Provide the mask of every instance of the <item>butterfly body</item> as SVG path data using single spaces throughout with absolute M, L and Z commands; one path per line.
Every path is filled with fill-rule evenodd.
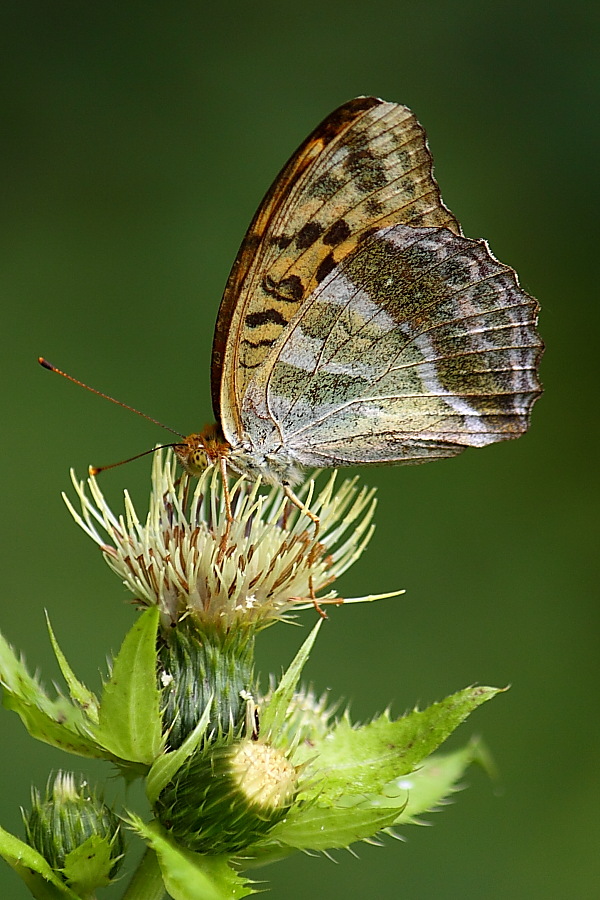
M 532 405 L 541 392 L 536 370 L 543 347 L 536 330 L 538 303 L 521 289 L 515 272 L 495 259 L 485 242 L 465 238 L 456 219 L 442 203 L 423 129 L 408 108 L 373 98 L 356 98 L 331 114 L 307 139 L 283 169 L 263 201 L 242 244 L 226 287 L 217 322 L 212 355 L 212 396 L 217 425 L 189 437 L 176 450 L 189 472 L 218 462 L 225 470 L 289 486 L 298 481 L 304 468 L 372 464 L 412 464 L 455 455 L 465 449 L 517 437 L 526 430 Z
M 298 483 L 302 477 L 302 471 L 282 443 L 263 444 L 257 445 L 246 437 L 233 446 L 220 433 L 219 425 L 209 425 L 201 432 L 188 435 L 182 443 L 173 445 L 174 449 L 184 468 L 191 475 L 198 476 L 208 467 L 216 465 L 224 465 L 227 471 L 232 474 L 247 476 L 252 479 L 260 478 L 264 483 L 292 486 Z

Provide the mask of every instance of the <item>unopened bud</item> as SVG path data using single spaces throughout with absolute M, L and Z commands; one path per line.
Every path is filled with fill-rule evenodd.
M 249 846 L 265 834 L 287 814 L 297 794 L 297 774 L 295 768 L 281 751 L 263 742 L 247 739 L 233 744 L 208 748 L 192 757 L 177 773 L 173 781 L 167 785 L 158 798 L 156 812 L 161 823 L 183 844 L 190 849 L 207 854 L 236 853 Z
M 102 800 L 94 796 L 84 780 L 77 781 L 71 773 L 58 772 L 52 785 L 47 787 L 44 799 L 34 790 L 31 813 L 24 815 L 27 842 L 39 852 L 56 872 L 60 874 L 75 892 L 89 895 L 97 888 L 108 884 L 115 876 L 122 860 L 124 849 L 124 841 L 118 818 Z

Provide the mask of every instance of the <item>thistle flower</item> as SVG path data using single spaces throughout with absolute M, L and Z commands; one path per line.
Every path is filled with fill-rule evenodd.
M 72 479 L 81 504 L 81 514 L 65 499 L 76 521 L 100 547 L 106 560 L 145 608 L 124 639 L 99 698 L 77 679 L 50 630 L 51 640 L 70 695 L 52 701 L 5 640 L 0 639 L 0 677 L 10 708 L 18 712 L 31 734 L 61 749 L 114 762 L 127 778 L 146 775 L 145 789 L 156 818 L 148 824 L 132 812 L 124 819 L 150 846 L 132 882 L 134 895 L 147 897 L 150 884 L 175 896 L 244 896 L 255 891 L 239 870 L 273 861 L 299 850 L 329 852 L 401 824 L 408 824 L 449 795 L 464 770 L 481 753 L 474 744 L 451 754 L 438 754 L 438 747 L 473 710 L 498 692 L 495 688 L 470 688 L 395 720 L 387 712 L 361 726 L 351 722 L 348 711 L 337 717 L 338 706 L 300 686 L 301 674 L 324 619 L 319 619 L 283 676 L 261 698 L 254 672 L 255 633 L 276 621 L 293 619 L 295 610 L 324 604 L 373 600 L 377 596 L 341 600 L 330 585 L 360 556 L 373 531 L 374 493 L 347 479 L 336 489 L 335 474 L 315 496 L 313 481 L 299 491 L 305 510 L 290 505 L 282 490 L 241 479 L 230 488 L 231 512 L 229 516 L 219 472 L 208 470 L 193 487 L 187 476 L 175 481 L 175 458 L 155 456 L 149 513 L 143 523 L 126 492 L 124 515 L 114 515 L 93 477 L 86 483 Z M 70 776 L 59 777 L 43 801 L 36 795 L 27 824 L 28 844 L 0 833 L 0 852 L 37 896 L 47 896 L 46 885 L 85 897 L 113 877 L 123 849 L 116 817 Z M 321 525 L 317 534 L 308 508 Z
M 71 475 L 81 506 L 80 515 L 65 496 L 65 500 L 76 521 L 101 548 L 107 562 L 143 606 L 158 605 L 166 624 L 175 624 L 186 616 L 192 616 L 200 628 L 228 629 L 248 626 L 253 632 L 278 620 L 288 620 L 294 611 L 318 604 L 358 602 L 392 595 L 388 594 L 341 600 L 333 589 L 321 595 L 361 554 L 373 533 L 374 491 L 356 486 L 356 479 L 347 479 L 335 490 L 335 472 L 313 500 L 314 482 L 306 484 L 300 494 L 320 520 L 318 538 L 313 525 L 299 509 L 291 507 L 281 489 L 273 486 L 264 494 L 260 492 L 261 483 L 240 479 L 230 488 L 233 521 L 228 524 L 221 475 L 213 469 L 200 476 L 187 505 L 190 483 L 186 475 L 175 481 L 176 460 L 170 450 L 164 459 L 160 452 L 155 453 L 149 513 L 142 524 L 129 494 L 125 491 L 125 515 L 114 515 L 93 476 L 84 484 Z

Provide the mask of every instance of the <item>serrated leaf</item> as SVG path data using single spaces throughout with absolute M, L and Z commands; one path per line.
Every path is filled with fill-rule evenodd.
M 275 826 L 269 834 L 269 841 L 278 841 L 299 850 L 313 850 L 318 851 L 348 847 L 351 843 L 372 837 L 384 828 L 392 825 L 397 818 L 398 812 L 397 807 L 346 808 L 311 806 L 299 815 L 293 814 L 288 816 L 285 821 Z
M 151 805 L 153 805 L 161 792 L 184 762 L 194 751 L 198 745 L 210 721 L 210 713 L 214 695 L 211 694 L 204 711 L 196 726 L 180 747 L 173 751 L 159 756 L 152 765 L 146 780 L 146 795 Z
M 88 735 L 89 723 L 83 711 L 63 697 L 57 697 L 54 701 L 49 697 L 38 680 L 29 674 L 24 663 L 17 657 L 8 642 L 0 634 L 0 680 L 4 690 L 3 705 L 17 713 L 31 736 L 68 752 L 87 757 L 100 758 L 106 755 L 93 739 Z
M 147 842 L 157 855 L 166 889 L 173 900 L 238 900 L 255 892 L 248 880 L 238 874 L 229 864 L 229 859 L 224 856 L 204 856 L 184 849 L 171 840 L 161 827 L 155 822 L 147 824 L 136 816 L 130 816 L 130 824 Z
M 318 791 L 319 803 L 328 802 L 334 806 L 342 795 L 348 796 L 378 794 L 386 783 L 411 772 L 443 742 L 474 709 L 498 693 L 498 688 L 476 687 L 461 691 L 421 711 L 414 711 L 395 721 L 384 715 L 364 726 L 353 728 L 347 719 L 341 720 L 327 738 L 315 748 L 315 766 L 319 776 Z
M 21 698 L 6 694 L 3 701 L 5 707 L 17 713 L 31 736 L 66 752 L 85 757 L 101 759 L 108 756 L 95 741 L 75 732 L 64 719 L 60 722 L 60 707 L 57 703 L 55 714 L 56 718 L 51 718 L 44 712 L 27 704 Z
M 319 619 L 280 681 L 269 700 L 268 704 L 261 714 L 261 730 L 263 734 L 270 735 L 275 742 L 284 725 L 287 711 L 304 667 L 323 621 L 323 619 Z
M 86 897 L 99 887 L 103 887 L 110 883 L 109 873 L 115 861 L 111 861 L 111 848 L 110 843 L 106 838 L 99 835 L 92 835 L 76 848 L 67 854 L 63 871 L 65 877 L 82 896 Z
M 39 900 L 80 900 L 79 896 L 66 886 L 42 856 L 33 848 L 0 827 L 0 854 L 25 882 L 33 895 Z
M 96 739 L 112 753 L 126 761 L 150 766 L 161 750 L 161 731 L 160 698 L 156 674 L 156 638 L 159 616 L 159 611 L 155 606 L 145 611 L 126 635 L 120 650 L 114 661 L 110 679 L 104 685 L 99 712 L 99 724 L 95 732 Z
M 392 785 L 387 785 L 385 789 L 386 795 L 393 786 L 401 789 L 397 799 L 402 811 L 393 824 L 407 824 L 415 822 L 415 817 L 436 808 L 452 793 L 458 790 L 457 784 L 473 761 L 478 759 L 480 751 L 478 742 L 473 741 L 460 750 L 447 754 L 437 753 L 432 755 L 412 774 L 404 776 Z
M 94 693 L 87 688 L 84 684 L 77 679 L 58 644 L 47 614 L 46 615 L 46 620 L 50 638 L 55 655 L 63 676 L 68 687 L 72 699 L 82 708 L 92 721 L 98 722 L 98 701 Z
M 427 758 L 414 772 L 400 777 L 384 785 L 380 793 L 367 795 L 357 803 L 356 795 L 338 800 L 337 810 L 346 800 L 349 805 L 364 809 L 372 806 L 379 807 L 396 807 L 396 817 L 393 824 L 414 824 L 416 816 L 435 808 L 445 800 L 449 795 L 458 790 L 457 783 L 469 766 L 475 761 L 480 761 L 485 749 L 479 741 L 475 740 L 459 750 L 448 754 L 436 753 Z
M 451 754 L 433 754 L 414 772 L 386 784 L 379 794 L 363 795 L 348 795 L 341 797 L 335 806 L 324 806 L 314 803 L 292 810 L 285 819 L 269 832 L 268 839 L 249 851 L 254 867 L 286 856 L 285 846 L 300 850 L 324 851 L 346 847 L 355 841 L 373 838 L 382 830 L 393 825 L 415 823 L 415 816 L 439 806 L 457 787 L 457 783 L 468 766 L 482 755 L 482 745 L 475 741 Z

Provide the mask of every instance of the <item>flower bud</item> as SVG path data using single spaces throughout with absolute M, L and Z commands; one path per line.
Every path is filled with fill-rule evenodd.
M 27 842 L 42 855 L 54 870 L 59 873 L 76 893 L 90 894 L 98 888 L 107 884 L 115 877 L 123 858 L 124 842 L 119 819 L 103 801 L 91 793 L 84 779 L 77 781 L 71 773 L 58 772 L 52 786 L 48 785 L 44 800 L 35 789 L 32 795 L 32 809 L 28 816 L 24 814 Z
M 252 694 L 254 686 L 253 665 L 254 639 L 247 629 L 239 628 L 225 634 L 215 631 L 198 631 L 190 619 L 184 619 L 168 631 L 159 652 L 159 682 L 163 699 L 163 722 L 170 750 L 178 748 L 193 730 L 201 717 L 207 704 L 212 696 L 210 716 L 212 738 L 241 736 L 246 719 L 246 697 Z
M 192 850 L 206 854 L 237 853 L 248 847 L 264 835 L 285 816 L 294 801 L 297 791 L 297 774 L 295 768 L 281 751 L 259 740 L 246 739 L 232 744 L 210 747 L 192 757 L 176 774 L 175 778 L 159 795 L 155 811 L 159 820 L 180 843 Z

